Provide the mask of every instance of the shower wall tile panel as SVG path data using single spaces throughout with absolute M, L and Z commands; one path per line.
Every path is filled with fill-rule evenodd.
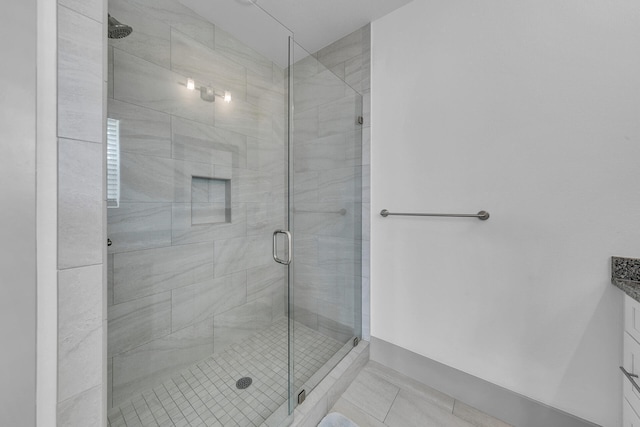
M 216 26 L 215 33 L 215 50 L 223 54 L 236 63 L 241 65 L 255 74 L 257 74 L 272 79 L 273 69 L 273 63 L 222 29 Z
M 108 249 L 109 253 L 133 251 L 171 245 L 171 203 L 131 203 L 121 202 L 118 209 L 108 209 L 109 237 L 113 243 Z
M 103 363 L 106 313 L 104 312 L 103 263 L 106 255 L 103 234 L 106 219 L 105 186 L 103 159 L 103 141 L 105 137 L 104 103 L 103 96 L 107 86 L 107 74 L 104 66 L 107 53 L 104 39 L 105 5 L 102 0 L 59 0 L 57 11 L 57 116 L 58 156 L 58 294 L 57 421 L 57 425 L 102 426 L 104 392 Z
M 170 68 L 171 46 L 171 35 L 170 28 L 166 26 L 155 25 L 157 21 L 149 17 L 149 15 L 142 10 L 138 8 L 129 0 L 109 0 L 109 13 L 115 18 L 131 26 L 134 30 L 130 35 L 123 39 L 112 39 L 111 44 L 115 47 L 138 57 L 166 68 Z
M 96 21 L 96 22 L 103 23 L 103 4 L 102 0 L 58 0 L 58 4 L 66 7 Z
M 198 93 L 185 90 L 187 76 L 172 71 L 127 53 L 114 46 L 114 95 L 115 99 L 208 124 L 213 124 L 214 116 L 214 103 L 203 102 Z
M 102 359 L 102 344 L 103 340 L 102 319 L 102 310 L 103 306 L 102 295 L 102 265 L 91 266 L 69 269 L 60 271 L 58 275 L 58 305 L 60 314 L 58 320 L 58 352 L 59 356 L 58 375 L 58 400 L 65 400 L 102 383 L 102 366 L 95 362 Z
M 118 253 L 114 254 L 114 303 L 130 301 L 142 297 L 201 282 L 214 276 L 214 243 L 196 244 L 174 246 L 131 252 Z
M 362 54 L 365 46 L 365 32 L 364 27 L 342 38 L 328 46 L 324 47 L 315 54 L 319 62 L 329 69 L 341 63 L 345 63 Z
M 191 10 L 185 7 L 177 1 L 173 0 L 130 0 L 132 4 L 138 7 L 142 10 L 150 17 L 184 33 L 190 37 L 211 48 L 214 48 L 214 25 L 199 16 Z
M 209 317 L 168 335 L 115 356 L 113 360 L 113 391 L 114 400 L 113 405 L 117 405 L 127 400 L 126 396 L 149 389 L 159 383 L 164 378 L 193 363 L 203 359 L 213 353 L 213 318 Z
M 98 427 L 103 426 L 103 386 L 99 385 L 58 403 L 57 412 L 57 426 L 75 426 Z
M 285 225 L 285 71 L 201 18 L 175 0 L 114 0 L 112 11 L 117 19 L 134 27 L 134 33 L 125 39 L 109 41 L 110 59 L 109 116 L 121 120 L 122 169 L 121 208 L 109 210 L 109 236 L 114 243 L 111 248 L 113 304 L 110 309 L 109 350 L 113 361 L 110 405 L 126 400 L 136 390 L 147 387 L 181 367 L 186 366 L 264 326 L 285 315 L 285 276 L 271 258 L 271 232 Z M 232 102 L 228 104 L 218 97 L 214 104 L 201 100 L 199 91 L 186 90 L 187 77 L 193 78 L 198 86 L 211 84 L 217 93 L 231 92 Z M 221 202 L 230 203 L 230 222 L 203 223 L 199 208 L 210 208 Z M 230 180 L 229 191 L 221 201 L 210 195 L 192 177 Z M 266 277 L 255 276 L 262 268 Z
M 127 103 L 109 99 L 108 104 L 109 118 L 119 119 L 120 145 L 121 152 L 171 158 L 172 151 L 171 130 L 171 116 L 157 111 Z
M 194 79 L 197 87 L 211 85 L 217 93 L 223 94 L 225 89 L 231 91 L 234 103 L 226 104 L 219 98 L 210 105 L 220 104 L 233 105 L 236 101 L 244 101 L 246 96 L 246 69 L 217 51 L 213 50 L 178 31 L 172 30 L 171 35 L 171 70 L 181 74 L 186 82 L 186 76 Z M 202 103 L 196 90 L 188 93 Z
M 246 303 L 247 299 L 247 278 L 246 269 L 240 272 L 177 289 L 172 290 L 172 330 L 176 331 L 185 327 Z
M 64 139 L 59 139 L 58 146 L 59 163 L 58 184 L 58 265 L 61 269 L 102 263 L 103 251 L 102 239 L 103 213 L 103 176 L 102 145 L 90 142 Z
M 171 330 L 171 292 L 166 292 L 113 305 L 109 309 L 108 337 L 109 341 L 109 356 L 113 356 L 169 334 Z
M 58 7 L 58 136 L 66 138 L 101 143 L 103 139 L 103 114 L 102 103 L 103 81 L 103 54 L 102 46 L 103 24 L 65 7 Z
M 252 335 L 257 331 L 270 325 L 272 321 L 272 311 L 273 299 L 268 296 L 253 301 L 215 316 L 214 317 L 214 352 L 218 353 L 225 350 L 229 346 L 242 340 Z

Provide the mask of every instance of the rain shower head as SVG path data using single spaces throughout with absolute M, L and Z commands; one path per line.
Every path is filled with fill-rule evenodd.
M 133 30 L 131 26 L 126 25 L 122 24 L 114 18 L 109 14 L 108 17 L 108 21 L 109 25 L 108 30 L 108 37 L 112 39 L 120 39 L 126 37 L 131 34 Z

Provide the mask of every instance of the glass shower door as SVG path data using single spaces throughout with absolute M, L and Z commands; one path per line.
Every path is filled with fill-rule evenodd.
M 361 234 L 362 214 L 361 210 L 362 190 L 362 96 L 292 40 L 289 91 L 289 226 L 292 233 L 293 260 L 289 267 L 289 310 L 293 367 L 292 406 L 298 403 L 316 386 L 353 346 L 361 336 Z

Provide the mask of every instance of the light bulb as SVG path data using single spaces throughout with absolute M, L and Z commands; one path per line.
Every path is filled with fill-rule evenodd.
M 187 80 L 187 84 L 186 85 L 188 90 L 194 90 L 195 88 L 195 83 L 193 79 L 192 78 L 188 78 Z
M 231 101 L 231 95 L 230 91 L 225 91 L 224 94 L 224 100 L 226 103 L 230 103 Z

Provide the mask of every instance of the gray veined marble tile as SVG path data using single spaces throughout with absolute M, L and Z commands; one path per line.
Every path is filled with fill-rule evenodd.
M 65 7 L 58 7 L 58 136 L 73 139 L 96 142 L 100 143 L 103 139 L 103 76 L 103 24 Z
M 60 269 L 102 263 L 103 244 L 102 239 L 102 228 L 104 199 L 103 194 L 103 176 L 102 145 L 88 142 L 60 139 L 58 146 L 59 157 L 58 184 L 59 195 L 58 200 L 58 265 Z
M 234 167 L 231 182 L 232 200 L 242 203 L 252 202 L 256 203 L 261 202 L 268 202 L 272 194 L 273 182 L 269 173 L 244 169 L 235 169 Z
M 271 112 L 263 111 L 259 107 L 245 101 L 233 99 L 231 103 L 217 102 L 215 107 L 216 115 L 216 126 L 224 129 L 242 134 L 248 136 L 268 140 L 272 139 L 273 125 Z
M 284 174 L 285 160 L 285 145 L 280 141 L 273 142 L 254 138 L 247 138 L 247 169 L 259 170 L 279 174 Z
M 286 277 L 286 267 L 275 263 L 248 269 L 247 272 L 247 299 L 250 301 L 264 297 L 272 294 L 274 287 L 282 287 L 283 289 L 287 286 L 285 281 Z
M 194 177 L 198 178 L 214 178 L 214 167 L 209 163 L 204 163 L 181 160 L 174 160 L 173 179 L 173 185 L 174 189 L 173 200 L 175 202 L 192 202 L 191 190 Z
M 120 142 L 120 148 L 122 152 L 171 158 L 171 124 L 170 115 L 135 105 L 110 99 L 108 103 L 108 117 L 119 120 Z
M 118 49 L 114 49 L 114 99 L 134 104 L 208 124 L 213 124 L 215 111 L 213 103 L 206 102 L 200 99 L 200 95 L 195 91 L 189 91 L 186 87 L 186 80 L 188 76 L 171 71 L 127 53 Z
M 112 46 L 107 46 L 108 54 L 107 64 L 108 72 L 107 70 L 108 75 L 107 80 L 108 81 L 107 88 L 107 96 L 109 99 L 113 99 L 114 93 L 114 74 L 113 76 L 114 51 Z
M 311 171 L 306 172 L 297 172 L 294 174 L 293 185 L 293 197 L 296 205 L 300 203 L 318 203 L 319 184 L 318 186 L 319 172 Z
M 344 415 L 354 422 L 360 427 L 386 427 L 385 424 L 375 418 L 364 411 L 356 405 L 343 398 L 340 398 L 329 412 L 338 412 Z
M 118 253 L 114 255 L 114 300 L 116 304 L 123 302 L 204 281 L 213 277 L 213 243 L 200 243 L 195 244 L 175 246 L 124 253 Z
M 272 317 L 272 299 L 269 297 L 264 297 L 219 314 L 214 317 L 214 352 L 218 353 L 224 350 L 230 345 L 241 341 L 257 331 L 270 325 Z
M 301 203 L 296 206 L 297 212 L 294 224 L 294 233 L 302 232 L 311 234 L 333 236 L 343 236 L 356 235 L 356 227 L 358 227 L 357 233 L 361 233 L 360 226 L 361 217 L 354 218 L 354 211 L 352 205 L 348 204 L 341 200 L 330 200 L 330 201 L 319 203 Z M 344 215 L 338 214 L 343 209 L 347 210 Z
M 294 111 L 292 127 L 292 140 L 295 141 L 300 142 L 317 139 L 319 134 L 318 109 L 319 108 L 315 107 L 303 111 L 299 111 L 294 107 Z
M 109 253 L 131 251 L 171 245 L 171 203 L 131 203 L 121 202 L 118 208 L 111 208 L 107 209 L 108 219 L 108 238 L 112 240 L 112 245 L 108 247 Z
M 232 35 L 218 27 L 215 27 L 215 50 L 221 53 L 242 66 L 265 79 L 272 80 L 272 62 L 262 55 L 255 51 Z
M 294 169 L 297 172 L 314 171 L 323 171 L 348 166 L 347 157 L 347 142 L 345 134 L 337 134 L 323 138 L 305 141 L 294 145 L 293 153 Z
M 216 93 L 223 95 L 225 91 L 230 91 L 233 101 L 244 101 L 246 97 L 246 69 L 220 53 L 177 31 L 173 30 L 171 36 L 172 40 L 171 51 L 172 49 L 171 64 L 172 70 L 195 80 L 196 87 L 212 85 Z M 225 103 L 221 98 L 217 97 L 213 104 Z
M 325 68 L 330 68 L 342 62 L 344 62 L 358 55 L 362 54 L 363 50 L 363 29 L 361 28 L 333 43 L 330 45 L 323 48 L 317 52 L 317 59 Z
M 92 388 L 59 403 L 57 406 L 57 426 L 70 426 L 99 427 L 103 426 L 103 421 L 102 417 L 103 411 L 103 388 L 101 384 Z
M 174 198 L 174 160 L 166 158 L 128 153 L 121 153 L 121 192 L 120 194 L 122 202 L 172 202 Z
M 218 223 L 194 224 L 192 214 L 192 203 L 175 203 L 172 207 L 172 243 L 175 245 L 204 242 L 212 242 L 216 239 L 227 239 L 236 236 L 242 236 L 246 235 L 246 208 L 244 204 L 231 204 L 230 215 L 230 222 Z
M 319 137 L 323 137 L 338 134 L 351 134 L 361 128 L 357 121 L 358 116 L 363 115 L 362 106 L 362 96 L 352 93 L 344 96 L 338 99 L 334 99 L 330 102 L 319 106 L 318 116 L 319 124 Z
M 247 69 L 247 102 L 256 106 L 262 111 L 274 115 L 284 116 L 286 112 L 285 108 L 286 96 L 283 91 L 283 87 L 274 83 L 271 75 L 263 76 L 255 73 Z
M 363 91 L 362 90 L 363 76 L 364 71 L 363 66 L 363 55 L 359 55 L 347 60 L 345 63 L 345 81 L 350 87 L 359 92 Z
M 319 177 L 319 202 L 330 201 L 340 201 L 348 205 L 355 202 L 360 202 L 362 196 L 361 179 L 361 166 L 355 167 L 339 167 L 330 169 L 320 172 Z
M 345 83 L 329 70 L 325 70 L 315 75 L 297 83 L 294 87 L 293 92 L 293 103 L 294 107 L 297 112 L 302 112 L 317 106 L 323 106 L 337 101 L 345 97 L 346 86 Z
M 212 317 L 216 314 L 223 312 L 246 303 L 247 299 L 247 276 L 245 270 L 231 275 L 209 280 L 172 291 L 172 330 L 175 331 Z
M 261 236 L 247 237 L 239 237 L 223 240 L 216 240 L 214 250 L 215 276 L 220 277 L 250 268 L 268 264 L 272 262 L 271 239 L 271 234 Z
M 191 219 L 192 225 L 220 224 L 227 223 L 227 218 L 230 217 L 230 208 L 227 208 L 226 203 L 191 203 Z
M 299 48 L 296 48 L 294 52 L 293 76 L 295 84 L 296 83 L 317 75 L 321 66 L 313 55 L 311 55 Z
M 146 11 L 135 6 L 128 0 L 109 0 L 109 13 L 121 22 L 132 27 L 134 31 L 128 36 L 121 39 L 109 39 L 109 43 L 116 48 L 120 49 L 141 58 L 166 68 L 170 68 L 170 27 L 165 23 L 151 17 Z
M 345 392 L 343 398 L 361 408 L 366 412 L 380 421 L 384 421 L 400 390 L 398 387 L 385 380 L 380 378 L 365 371 L 361 371 L 357 378 Z
M 214 25 L 198 15 L 193 11 L 175 0 L 130 0 L 132 4 L 137 6 L 151 17 L 162 21 L 192 38 L 209 47 L 214 49 Z
M 207 162 L 222 166 L 227 166 L 230 152 L 232 167 L 244 168 L 246 164 L 246 136 L 217 127 L 207 125 L 179 118 L 173 116 L 172 121 L 173 147 L 173 158 Z
M 113 356 L 169 334 L 171 330 L 171 296 L 170 291 L 130 301 L 116 304 L 109 308 L 108 339 L 108 350 L 109 356 Z
M 102 327 L 103 307 L 102 300 L 103 290 L 102 286 L 103 270 L 102 264 L 93 266 L 70 269 L 60 271 L 58 275 L 58 395 L 59 402 L 65 400 L 77 394 L 102 383 L 102 368 L 101 364 L 103 345 L 103 332 Z
M 118 405 L 131 398 L 134 394 L 151 388 L 179 370 L 207 357 L 213 353 L 213 318 L 208 318 L 173 333 L 117 355 L 113 359 L 113 405 Z
M 361 273 L 361 258 L 362 244 L 360 240 L 353 237 L 318 236 L 319 259 L 318 260 L 319 265 L 327 269 L 349 275 L 355 275 L 359 276 Z
M 90 18 L 98 22 L 103 22 L 103 14 L 104 10 L 102 1 L 98 0 L 58 0 L 58 5 L 64 6 Z

